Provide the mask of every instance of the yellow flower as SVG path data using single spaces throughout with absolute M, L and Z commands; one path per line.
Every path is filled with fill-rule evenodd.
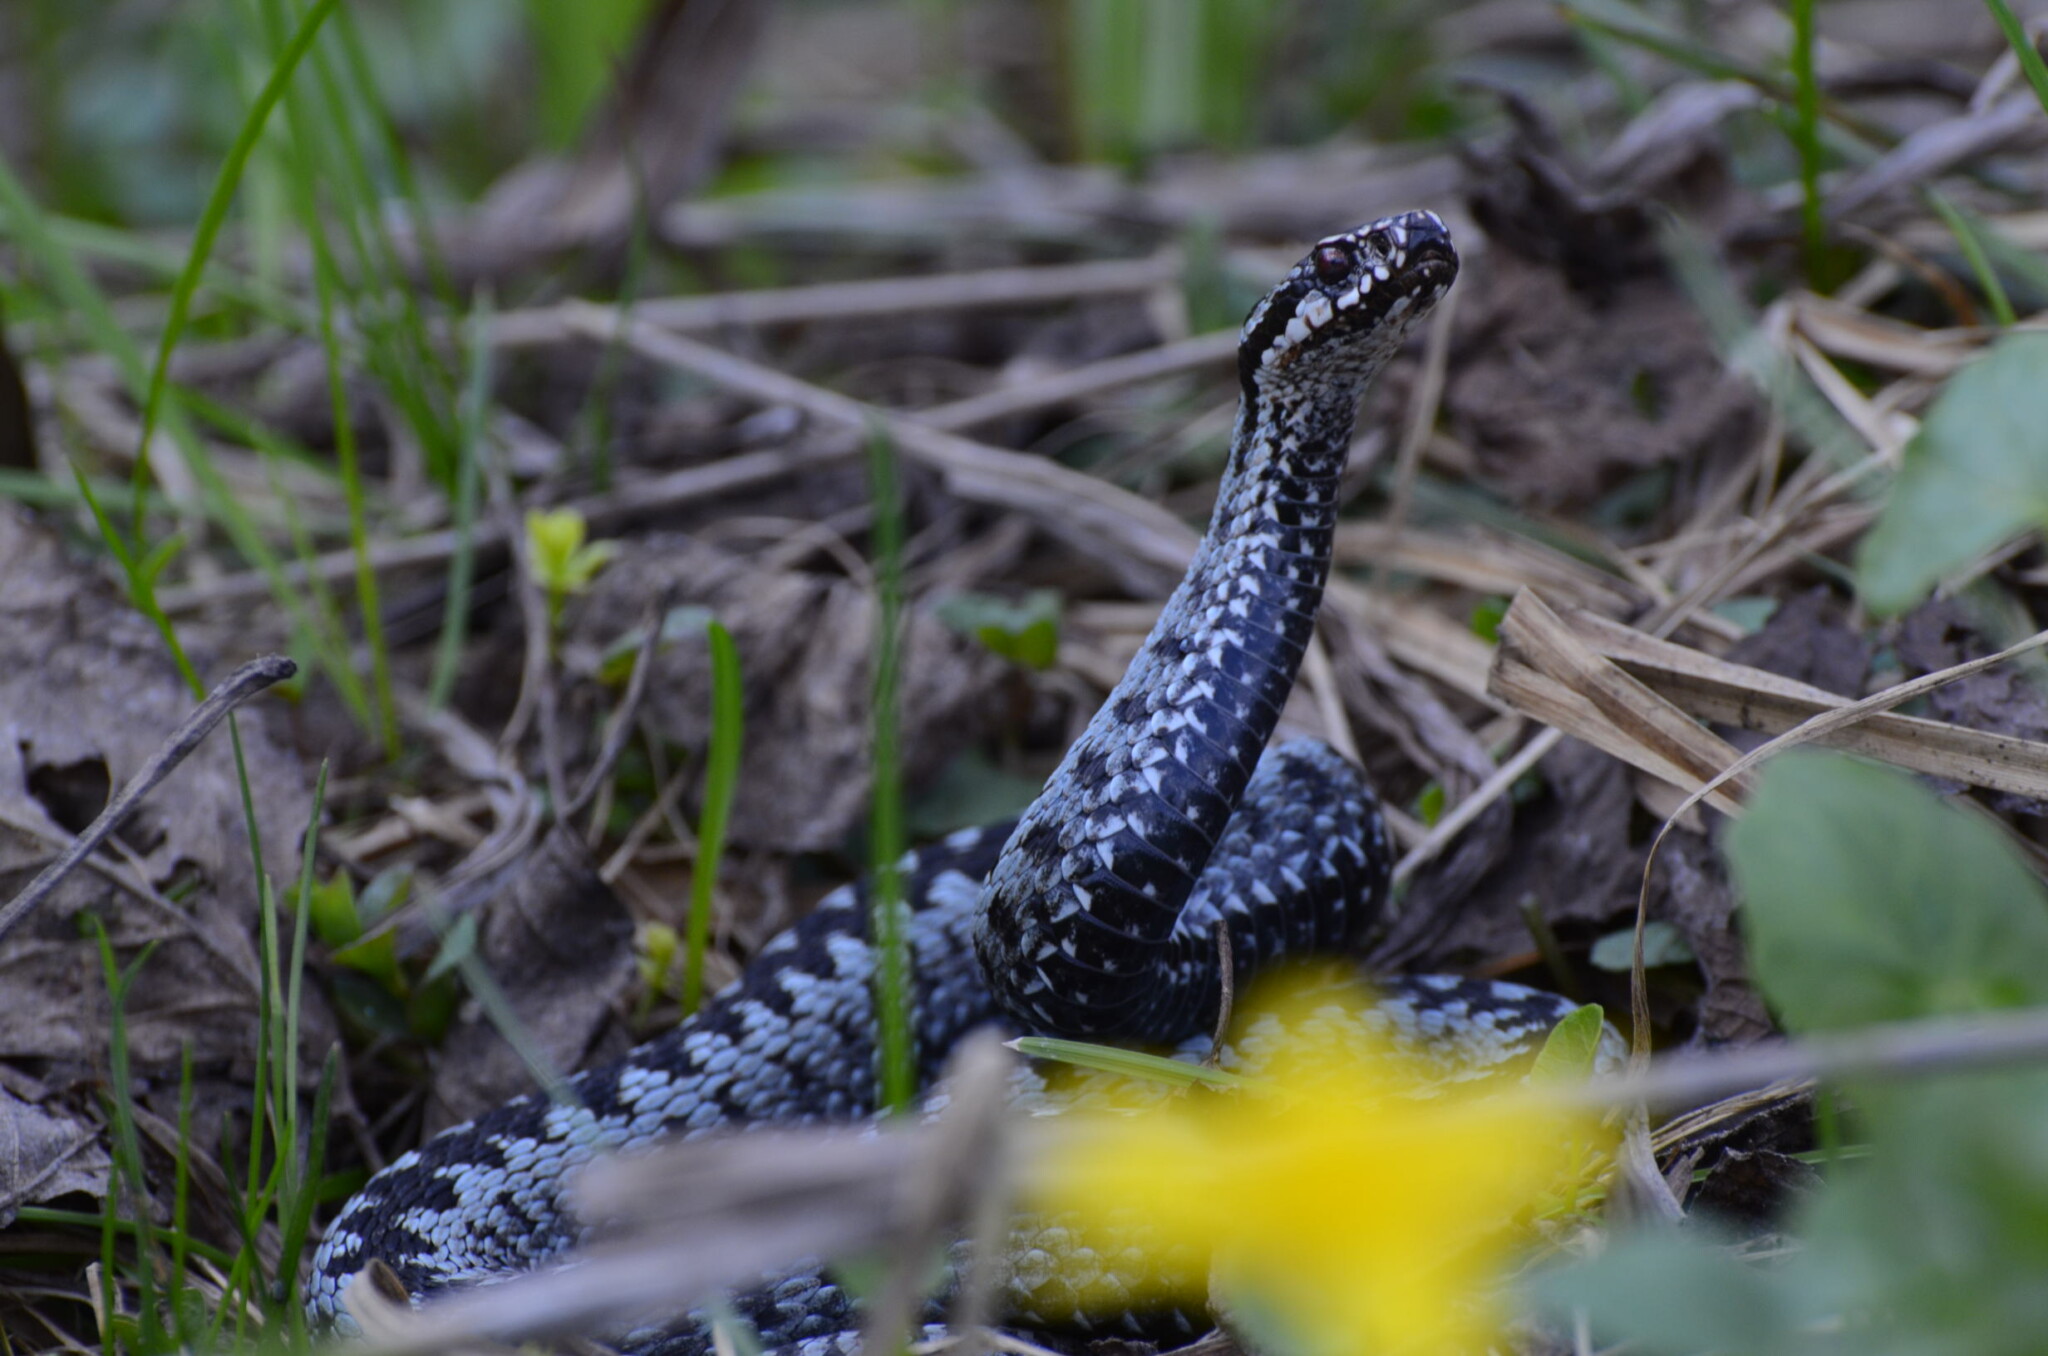
M 1257 1073 L 1260 1091 L 1167 1098 L 1134 1113 L 1072 1117 L 1028 1187 L 1025 1207 L 1073 1219 L 1098 1253 L 1114 1253 L 1138 1220 L 1145 1234 L 1209 1254 L 1211 1300 L 1285 1356 L 1402 1356 L 1483 1350 L 1500 1325 L 1496 1291 L 1533 1207 L 1555 1201 L 1587 1161 L 1598 1123 L 1520 1085 L 1492 1093 L 1434 1085 L 1422 1071 L 1383 1047 L 1361 1059 L 1359 1030 L 1336 1033 L 1326 1021 L 1288 1021 L 1288 1029 L 1306 1032 Z

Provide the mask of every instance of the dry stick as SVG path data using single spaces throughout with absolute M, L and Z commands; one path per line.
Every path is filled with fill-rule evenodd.
M 857 319 L 986 307 L 1062 303 L 1076 298 L 1142 292 L 1173 284 L 1182 273 L 1179 251 L 1166 250 L 1144 258 L 1041 267 L 1025 267 L 730 292 L 713 295 L 643 300 L 632 309 L 636 317 L 670 331 L 703 331 L 731 327 Z M 580 303 L 570 302 L 531 310 L 506 312 L 497 317 L 492 338 L 498 346 L 526 347 L 558 342 L 571 327 L 566 313 Z
M 932 1256 L 954 1238 L 962 1217 L 974 1217 L 978 1244 L 962 1280 L 960 1303 L 969 1324 L 978 1328 L 991 1311 L 1011 1186 L 1004 1148 L 1012 1060 L 998 1035 L 985 1029 L 967 1037 L 949 1059 L 946 1072 L 947 1104 L 926 1138 L 919 1169 L 900 1185 L 889 1268 L 877 1293 L 868 1298 L 860 1348 L 867 1352 L 897 1352 L 910 1332 Z
M 1093 395 L 1117 387 L 1139 383 L 1222 363 L 1234 358 L 1240 345 L 1237 332 L 1223 329 L 1006 386 L 920 412 L 917 417 L 930 425 L 957 433 L 1002 418 Z
M 233 952 L 213 930 L 203 925 L 194 915 L 171 902 L 149 882 L 144 864 L 128 846 L 116 841 L 109 844 L 110 856 L 87 856 L 80 865 L 101 877 L 108 885 L 133 897 L 140 905 L 156 913 L 165 924 L 185 934 L 220 963 L 223 973 L 231 977 L 251 997 L 260 997 L 261 982 L 250 954 Z M 0 824 L 26 837 L 43 841 L 54 851 L 65 851 L 74 840 L 60 828 L 53 832 L 47 821 L 38 824 L 0 810 Z
M 1363 766 L 1363 761 L 1343 705 L 1333 666 L 1319 632 L 1312 632 L 1305 654 L 1303 669 L 1329 744 L 1354 765 Z
M 1432 860 L 1475 819 L 1560 742 L 1563 736 L 1561 731 L 1553 728 L 1542 730 L 1437 822 L 1423 839 L 1404 856 L 1394 869 L 1392 880 L 1397 885 L 1409 879 L 1418 869 Z
M 1661 1108 L 1686 1107 L 1778 1083 L 1850 1076 L 1906 1076 L 1961 1072 L 2039 1061 L 2048 1056 L 2048 1007 L 1981 1015 L 1945 1016 L 1868 1026 L 1853 1031 L 1759 1044 L 1732 1051 L 1687 1052 L 1661 1057 L 1642 1070 L 1596 1078 L 1559 1094 L 1571 1102 L 1595 1108 L 1626 1107 L 1638 1102 Z
M 265 655 L 242 666 L 205 699 L 68 849 L 0 912 L 0 939 L 4 937 L 30 909 L 42 901 L 128 818 L 141 799 L 197 748 L 218 722 L 251 696 L 297 673 L 296 663 L 281 655 Z
M 814 417 L 857 431 L 880 427 L 906 455 L 940 472 L 956 497 L 1027 514 L 1054 535 L 1111 569 L 1127 585 L 1142 593 L 1161 592 L 1184 572 L 1197 540 L 1191 529 L 1168 511 L 1136 495 L 1044 459 L 971 441 L 938 429 L 918 417 L 885 410 L 635 320 L 621 327 L 612 309 L 576 303 L 565 307 L 569 321 L 594 337 L 609 339 L 618 335 L 639 354 L 765 403 L 790 405 Z
M 630 737 L 637 712 L 645 692 L 674 594 L 672 587 L 650 600 L 643 619 L 644 632 L 625 694 L 613 715 L 598 756 L 575 793 L 555 816 L 558 823 L 567 823 L 588 805 L 622 753 Z

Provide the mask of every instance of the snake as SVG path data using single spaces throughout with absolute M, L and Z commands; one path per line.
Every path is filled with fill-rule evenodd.
M 918 1076 L 930 1081 L 963 1035 L 979 1027 L 1160 1047 L 1200 1047 L 1225 998 L 1283 959 L 1360 955 L 1388 899 L 1394 848 L 1379 802 L 1361 770 L 1317 740 L 1270 742 L 1312 636 L 1331 561 L 1341 484 L 1362 393 L 1456 280 L 1460 260 L 1438 215 L 1413 210 L 1321 239 L 1251 311 L 1239 334 L 1239 407 L 1213 515 L 1185 573 L 1129 668 L 1018 821 L 959 832 L 902 859 L 903 936 L 914 984 L 910 1026 Z M 879 1085 L 870 884 L 862 880 L 834 891 L 808 916 L 761 947 L 737 980 L 684 1021 L 615 1062 L 573 1076 L 566 1099 L 532 1092 L 434 1137 L 377 1172 L 330 1223 L 311 1265 L 305 1303 L 314 1322 L 349 1329 L 341 1291 L 373 1259 L 388 1266 L 416 1302 L 532 1269 L 569 1252 L 584 1234 L 562 1202 L 565 1179 L 595 1155 L 750 1126 L 855 1122 L 876 1114 Z M 1503 982 L 1427 974 L 1377 979 L 1367 1020 L 1458 1068 L 1492 1070 L 1524 1057 L 1572 1005 L 1557 996 Z M 736 1302 L 766 1350 L 843 1351 L 856 1320 L 847 1294 L 816 1270 L 779 1280 Z M 1061 1280 L 1013 1267 L 1005 1322 L 1025 1330 L 1101 1323 L 1063 1310 Z M 688 1320 L 675 1332 L 631 1334 L 626 1349 L 668 1354 L 708 1350 L 702 1326 Z

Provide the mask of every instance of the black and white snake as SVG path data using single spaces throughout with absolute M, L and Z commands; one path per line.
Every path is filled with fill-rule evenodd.
M 1360 772 L 1319 743 L 1267 746 L 1311 635 L 1329 565 L 1340 479 L 1362 390 L 1451 285 L 1459 265 L 1442 221 L 1417 211 L 1322 240 L 1248 316 L 1238 352 L 1242 397 L 1225 476 L 1207 536 L 1135 661 L 1019 823 L 960 833 L 909 858 L 904 874 L 916 991 L 914 1033 L 921 1072 L 929 1078 L 965 1031 L 993 1021 L 1034 1033 L 1175 1045 L 1210 1031 L 1222 996 L 1217 928 L 1227 928 L 1238 985 L 1282 957 L 1357 952 L 1386 897 L 1392 850 L 1373 794 Z M 579 1106 L 531 1094 L 442 1134 L 377 1174 L 332 1223 L 313 1264 L 308 1304 L 317 1321 L 339 1321 L 342 1285 L 372 1259 L 382 1259 L 416 1298 L 526 1270 L 570 1248 L 579 1235 L 559 1203 L 565 1173 L 598 1153 L 747 1124 L 852 1120 L 874 1112 L 877 1088 L 866 895 L 851 885 L 763 949 L 740 979 L 679 1028 L 570 1083 Z M 1416 1045 L 1441 1045 L 1469 1064 L 1498 1065 L 1526 1051 L 1571 1005 L 1533 990 L 1448 976 L 1383 980 L 1370 1019 Z M 847 1298 L 829 1281 L 806 1275 L 740 1301 L 767 1348 L 834 1345 L 849 1319 Z M 1053 1322 L 1071 1318 L 1021 1274 L 1010 1282 L 1013 1319 Z M 675 1352 L 702 1343 L 688 1333 L 653 1344 Z

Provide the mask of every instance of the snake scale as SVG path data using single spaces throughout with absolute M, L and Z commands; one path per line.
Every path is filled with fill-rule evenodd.
M 1459 262 L 1438 217 L 1413 211 L 1323 239 L 1249 314 L 1238 351 L 1242 402 L 1209 531 L 1135 661 L 1018 823 L 960 833 L 906 858 L 907 934 L 915 977 L 914 1039 L 922 1077 L 929 1079 L 964 1032 L 995 1021 L 1025 1032 L 1170 1045 L 1200 1038 L 1215 1022 L 1223 988 L 1217 929 L 1227 929 L 1237 985 L 1282 957 L 1356 953 L 1386 899 L 1392 850 L 1374 795 L 1358 770 L 1316 742 L 1267 746 L 1309 640 L 1329 567 L 1339 487 L 1361 392 L 1454 281 Z M 387 1263 L 416 1299 L 529 1269 L 566 1251 L 579 1237 L 559 1200 L 565 1174 L 597 1153 L 747 1124 L 854 1120 L 873 1113 L 877 1095 L 867 894 L 860 884 L 835 892 L 808 918 L 764 947 L 740 978 L 688 1021 L 616 1062 L 571 1079 L 576 1106 L 530 1094 L 436 1137 L 379 1172 L 333 1221 L 314 1260 L 307 1301 L 315 1320 L 349 1326 L 339 1300 L 345 1282 L 374 1258 Z M 1570 1004 L 1518 986 L 1438 976 L 1383 980 L 1369 1019 L 1409 1043 L 1482 1068 L 1526 1052 Z M 843 1347 L 852 1302 L 828 1279 L 809 1273 L 735 1301 L 766 1347 L 821 1351 Z M 1061 1281 L 1012 1267 L 1008 1321 L 1022 1327 L 1083 1321 L 1063 1308 Z M 700 1328 L 629 1338 L 640 1351 L 703 1351 Z

